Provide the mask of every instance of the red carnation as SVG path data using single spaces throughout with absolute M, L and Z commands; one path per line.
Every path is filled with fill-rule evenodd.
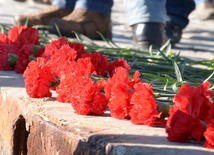
M 205 82 L 195 88 L 190 86 L 189 84 L 183 84 L 179 91 L 175 96 L 173 100 L 174 101 L 174 105 L 170 110 L 170 116 L 167 122 L 167 128 L 166 130 L 170 141 L 189 141 L 191 137 L 199 142 L 203 134 L 204 130 L 200 122 L 200 121 L 204 121 L 206 122 L 212 119 L 212 116 L 210 116 L 213 112 L 212 113 L 213 107 L 213 103 L 211 99 L 212 96 L 214 95 L 212 91 L 209 90 L 210 83 L 209 82 Z M 176 132 L 174 131 L 172 130 L 176 130 Z M 194 130 L 192 129 L 195 128 Z
M 35 61 L 31 61 L 28 66 L 23 75 L 25 79 L 25 85 L 27 93 L 30 97 L 35 98 L 51 97 L 51 93 L 49 88 L 51 82 L 54 82 L 54 76 L 51 74 L 50 67 L 46 59 L 42 58 L 37 58 L 37 62 Z
M 14 26 L 8 33 L 8 38 L 14 43 L 15 43 L 18 48 L 21 48 L 22 46 L 22 45 L 26 44 L 39 45 L 39 37 L 38 30 L 35 28 L 29 27 L 29 28 L 25 26 Z
M 38 29 L 30 27 L 26 27 L 28 28 L 22 30 L 17 39 L 15 42 L 19 42 L 21 44 L 30 44 L 37 45 L 41 44 L 39 42 L 39 36 Z
M 30 61 L 30 56 L 33 50 L 33 45 L 31 44 L 24 44 L 17 52 L 17 63 L 16 61 L 15 69 L 16 73 L 23 73 L 25 70 L 27 66 Z
M 105 96 L 100 94 L 100 89 L 95 85 L 91 79 L 85 76 L 80 76 L 82 77 L 75 77 L 74 82 L 72 86 L 73 87 L 72 91 L 70 95 L 70 101 L 73 107 L 78 114 L 89 115 L 103 115 L 107 104 L 107 102 L 105 98 Z
M 131 98 L 131 102 L 132 107 L 130 111 L 130 114 L 132 123 L 137 124 L 141 124 L 150 126 L 154 126 L 155 124 L 156 119 L 160 117 L 160 115 L 157 109 L 157 105 L 158 106 L 155 100 L 153 92 L 152 87 L 150 84 L 144 83 L 139 83 L 134 85 L 135 90 Z
M 70 98 L 69 97 L 71 93 L 73 88 L 74 76 L 72 72 L 66 74 L 62 77 L 64 78 L 60 77 L 61 78 L 60 83 L 56 88 L 56 89 L 57 95 L 58 93 L 57 100 L 60 102 L 68 102 L 68 103 L 70 102 Z
M 210 107 L 209 111 L 207 111 L 207 115 L 205 120 L 203 120 L 207 123 L 208 123 L 213 120 L 214 120 L 214 102 Z
M 122 83 L 127 84 L 129 83 L 128 72 L 127 70 L 121 67 L 119 67 L 115 69 L 115 71 L 114 75 L 110 78 L 108 80 L 104 89 L 105 90 L 105 94 L 108 99 L 110 98 L 112 93 L 112 89 L 115 84 Z
M 3 43 L 10 43 L 10 41 L 6 35 L 2 33 L 0 33 L 0 44 Z
M 111 116 L 116 117 L 114 118 L 120 119 L 129 118 L 130 102 L 130 97 L 132 94 L 131 90 L 129 93 L 128 88 L 128 87 L 126 83 L 121 83 L 117 82 L 119 83 L 115 83 L 111 89 L 111 94 L 108 105 L 111 113 Z
M 87 76 L 91 75 L 94 71 L 94 67 L 92 63 L 90 58 L 88 57 L 84 58 L 82 58 L 78 59 L 76 65 L 77 63 L 76 70 L 76 71 L 79 76 Z
M 82 57 L 82 55 L 86 53 L 85 48 L 84 50 L 84 45 L 80 43 L 74 42 L 70 42 L 68 43 L 70 47 L 74 49 L 77 53 L 77 55 L 76 60 Z
M 140 76 L 140 72 L 137 70 L 136 70 L 133 76 L 133 79 L 128 83 L 130 88 L 134 89 L 134 85 L 137 83 L 140 83 L 141 81 Z
M 206 140 L 205 145 L 204 143 L 205 147 L 214 149 L 214 120 L 213 120 L 209 122 L 207 126 L 205 133 L 204 131 L 204 136 Z
M 116 59 L 113 63 L 112 61 L 111 69 L 111 74 L 110 72 L 111 76 L 114 74 L 116 68 L 118 67 L 122 67 L 127 70 L 130 70 L 131 67 L 130 66 L 126 60 L 121 58 Z
M 199 119 L 194 118 L 184 112 L 180 111 L 181 110 L 176 110 L 173 108 L 171 108 L 170 111 L 170 117 L 168 118 L 166 131 L 168 135 L 167 139 L 170 141 L 177 142 L 188 142 L 192 140 L 193 139 L 199 142 L 201 139 L 203 135 L 204 131 L 204 129 Z
M 139 82 L 137 72 L 136 73 L 134 80 L 131 81 L 129 78 L 129 74 L 127 69 L 125 69 L 122 67 L 116 67 L 114 75 L 110 78 L 109 78 L 105 85 L 105 89 L 104 87 L 106 97 L 109 101 L 108 105 L 112 116 L 119 119 L 130 118 L 129 114 L 131 107 L 130 101 L 131 97 L 135 90 L 134 89 L 133 85 Z
M 10 70 L 14 69 L 14 67 L 12 63 L 10 66 L 9 54 L 16 50 L 15 46 L 12 44 L 4 43 L 0 43 L 0 63 L 1 61 L 0 66 L 0 70 Z M 15 66 L 15 63 L 14 64 Z
M 71 103 L 76 113 L 84 115 L 103 115 L 106 107 L 107 101 L 105 97 L 105 96 L 100 93 L 101 89 L 101 87 L 93 83 L 93 82 L 89 77 L 80 75 L 79 74 L 75 75 L 71 73 L 70 74 L 66 74 L 65 78 L 61 81 L 59 86 L 56 88 L 58 94 L 59 94 L 57 98 L 59 101 L 67 102 Z
M 56 74 L 56 75 L 60 77 L 67 73 L 68 72 L 72 71 L 71 68 L 72 66 L 68 64 L 72 64 L 74 61 L 77 55 L 76 51 L 73 49 L 67 44 L 64 45 L 56 52 L 51 56 L 51 60 L 50 62 L 52 65 L 52 70 L 53 70 L 52 72 Z
M 207 112 L 210 110 L 210 106 L 214 104 L 213 103 L 211 99 L 211 96 L 214 96 L 214 95 L 209 89 L 210 83 L 208 82 L 204 82 L 206 83 L 203 83 L 196 88 L 192 87 L 188 84 L 184 84 L 180 89 L 178 93 L 175 96 L 173 100 L 174 102 L 174 107 L 176 110 L 180 110 L 190 115 L 194 118 L 197 118 L 204 121 L 207 116 Z
M 27 27 L 25 26 L 13 26 L 12 29 L 11 28 L 8 32 L 8 37 L 10 41 L 15 42 L 19 36 L 21 32 L 25 29 L 27 29 Z
M 88 53 L 83 55 L 83 57 L 90 57 L 93 65 L 95 68 L 95 74 L 102 76 L 107 77 L 108 73 L 109 74 L 111 67 L 111 63 L 109 62 L 107 57 L 102 55 L 102 54 L 98 52 L 94 52 L 92 53 Z
M 63 37 L 61 37 L 57 40 L 54 40 L 49 44 L 46 45 L 45 50 L 42 56 L 43 57 L 47 59 L 50 59 L 52 55 L 56 52 L 64 45 L 68 43 L 67 39 Z

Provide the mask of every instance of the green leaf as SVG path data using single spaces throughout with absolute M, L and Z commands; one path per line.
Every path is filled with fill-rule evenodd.
M 161 45 L 163 46 L 159 49 L 162 51 L 167 47 L 169 46 L 169 44 L 171 49 L 170 39 L 168 40 L 167 41 L 164 45 Z
M 183 81 L 181 73 L 179 68 L 176 62 L 174 60 L 173 62 L 174 68 L 176 76 L 178 82 L 182 82 Z
M 100 46 L 94 43 L 94 41 L 86 36 L 77 32 L 73 31 L 71 32 L 74 33 L 75 37 L 76 37 L 77 41 L 83 44 L 85 44 L 85 46 L 88 46 L 96 48 L 95 49 L 95 50 L 99 48 L 100 48 Z
M 30 61 L 35 60 L 36 62 L 37 59 L 32 55 L 30 55 L 29 58 Z
M 203 82 L 209 81 L 213 76 L 214 74 L 214 70 L 211 75 L 204 80 Z
M 109 45 L 112 47 L 120 47 L 117 45 L 112 41 L 108 38 L 104 37 L 102 33 L 101 32 L 97 32 L 103 41 L 104 41 Z
M 163 51 L 158 49 L 159 52 L 165 60 L 172 64 L 172 60 L 167 57 L 163 52 Z
M 28 26 L 29 18 L 27 18 L 24 24 L 24 26 Z
M 170 53 L 171 49 L 171 44 L 168 44 L 167 49 L 166 47 L 166 52 L 165 53 L 167 54 L 164 54 L 168 57 Z
M 4 26 L 0 24 L 0 27 L 1 31 L 0 32 L 4 34 L 5 32 Z
M 166 83 L 164 87 L 164 89 L 165 91 L 167 87 L 169 82 L 168 83 L 168 79 L 166 79 Z
M 37 53 L 42 46 L 40 45 L 33 45 L 33 48 L 32 55 L 38 54 Z
M 18 58 L 16 54 L 10 53 L 8 54 L 9 60 L 8 61 L 10 66 L 14 67 L 16 64 Z
M 184 82 L 177 82 L 172 85 L 172 89 L 174 92 L 178 92 L 178 91 L 183 83 Z
M 154 56 L 153 53 L 152 46 L 150 46 L 149 49 L 150 56 L 154 57 L 152 56 Z
M 55 27 L 59 36 L 61 37 L 62 36 L 58 26 L 57 25 L 56 23 L 55 26 Z

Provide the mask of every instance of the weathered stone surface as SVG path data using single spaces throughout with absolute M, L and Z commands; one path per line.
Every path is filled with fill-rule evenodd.
M 34 99 L 28 97 L 25 91 L 22 76 L 18 75 L 13 72 L 0 72 L 1 89 L 0 92 L 0 109 L 1 113 L 0 126 L 0 137 L 1 141 L 0 146 L 3 155 L 8 155 L 13 154 L 17 155 L 21 154 L 38 155 L 49 155 L 56 154 L 60 155 L 75 154 L 83 154 L 92 155 L 97 154 L 102 155 L 106 154 L 111 155 L 128 155 L 133 154 L 137 155 L 146 154 L 158 155 L 163 154 L 175 154 L 184 155 L 188 154 L 201 155 L 210 155 L 214 153 L 214 150 L 208 149 L 203 147 L 202 144 L 184 143 L 172 143 L 167 141 L 165 130 L 162 128 L 153 128 L 141 125 L 133 125 L 130 121 L 113 119 L 107 112 L 104 117 L 94 116 L 84 116 L 75 114 L 75 113 L 70 104 L 56 102 L 54 98 Z M 14 87 L 10 86 L 13 81 Z
M 21 88 L 17 88 L 20 86 L 20 83 L 23 87 L 23 82 L 22 77 L 12 72 L 2 72 L 0 79 L 0 84 L 1 88 L 0 95 L 0 111 L 1 115 L 0 124 L 0 136 L 2 140 L 1 141 L 0 145 L 2 149 L 2 154 L 17 154 L 14 152 L 25 152 L 26 148 L 23 144 L 23 139 L 19 136 L 23 135 L 24 130 L 22 129 L 23 123 L 22 110 L 16 102 L 17 98 L 13 94 L 8 95 L 7 92 L 3 91 L 4 87 L 7 89 L 13 89 L 15 90 L 14 94 L 15 93 Z M 14 87 L 11 86 L 13 85 Z
M 28 139 L 27 146 L 28 144 L 28 154 L 32 155 L 36 155 L 40 154 L 45 155 L 49 154 L 52 155 L 57 154 L 61 155 L 65 155 L 74 154 L 72 153 L 75 148 L 75 143 L 78 143 L 78 140 L 75 135 L 64 130 L 54 124 L 50 122 L 45 120 L 38 116 L 34 116 L 33 119 L 32 125 L 30 128 L 30 133 Z

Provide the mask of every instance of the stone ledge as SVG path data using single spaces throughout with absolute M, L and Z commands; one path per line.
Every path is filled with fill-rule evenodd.
M 60 155 L 75 154 L 83 154 L 92 155 L 97 154 L 102 155 L 106 154 L 111 155 L 136 155 L 149 154 L 156 155 L 175 154 L 184 155 L 188 154 L 201 155 L 210 155 L 214 153 L 214 151 L 203 147 L 202 145 L 190 143 L 172 143 L 167 141 L 166 136 L 165 129 L 161 128 L 153 128 L 141 125 L 133 125 L 130 121 L 122 120 L 118 120 L 109 116 L 107 112 L 104 117 L 94 116 L 84 116 L 75 114 L 74 111 L 70 105 L 65 103 L 60 103 L 52 99 L 47 98 L 43 99 L 33 99 L 28 97 L 25 91 L 22 75 L 15 74 L 14 72 L 4 72 L 0 71 L 0 109 L 1 113 L 0 126 L 0 151 L 5 155 L 15 154 L 44 155 L 49 155 L 56 154 Z

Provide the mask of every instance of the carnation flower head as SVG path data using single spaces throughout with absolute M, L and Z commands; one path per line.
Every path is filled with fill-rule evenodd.
M 155 100 L 154 95 L 151 84 L 145 83 L 138 83 L 134 85 L 134 87 L 135 89 L 130 102 L 132 106 L 130 110 L 130 114 L 132 123 L 137 124 L 147 125 L 150 126 L 154 126 L 155 124 L 156 119 L 160 117 L 160 114 L 157 109 L 158 104 L 157 104 Z
M 0 44 L 3 43 L 10 43 L 10 41 L 6 35 L 2 33 L 0 33 Z
M 128 74 L 129 76 L 129 74 L 127 70 L 121 67 L 119 67 L 115 69 L 115 72 L 111 78 L 109 78 L 104 89 L 105 90 L 105 94 L 108 99 L 111 97 L 112 91 L 113 86 L 119 83 L 121 83 L 128 84 L 129 82 Z
M 130 113 L 131 106 L 130 101 L 131 97 L 135 91 L 133 87 L 134 83 L 134 80 L 137 84 L 139 82 L 137 76 L 137 72 L 136 75 L 136 79 L 131 81 L 129 78 L 129 75 L 128 70 L 122 67 L 117 67 L 112 77 L 108 79 L 108 80 L 105 85 L 104 91 L 106 96 L 109 101 L 108 106 L 110 110 L 112 116 L 119 119 L 130 118 L 129 111 Z
M 17 61 L 15 67 L 16 74 L 17 73 L 23 73 L 25 70 L 27 66 L 30 61 L 30 56 L 32 52 L 33 48 L 33 45 L 31 44 L 24 44 L 17 52 Z
M 206 140 L 204 145 L 205 147 L 214 149 L 214 119 L 208 123 L 206 129 L 206 131 L 204 133 L 205 140 Z
M 53 82 L 54 82 L 54 76 L 51 72 L 50 66 L 45 58 L 39 57 L 41 58 L 37 58 L 37 61 L 31 61 L 28 65 L 23 75 L 25 79 L 25 85 L 27 93 L 30 97 L 35 98 L 51 97 L 50 87 L 50 83 Z
M 77 53 L 77 55 L 76 60 L 82 57 L 82 55 L 86 53 L 85 48 L 84 50 L 84 45 L 80 43 L 74 42 L 70 42 L 68 43 L 70 47 L 74 49 Z
M 56 52 L 58 52 L 59 49 L 64 45 L 68 44 L 68 42 L 66 38 L 64 37 L 60 37 L 59 39 L 51 41 L 52 42 L 46 45 L 44 53 L 43 52 L 42 57 L 47 58 L 45 59 L 50 59 L 52 55 Z
M 72 65 L 68 65 L 73 63 L 77 55 L 76 51 L 67 44 L 64 45 L 56 52 L 51 56 L 51 60 L 50 61 L 52 68 L 52 72 L 58 76 L 58 77 L 65 76 L 63 75 L 70 71 L 71 71 Z
M 170 141 L 177 142 L 189 142 L 194 139 L 195 140 L 199 142 L 200 142 L 204 132 L 204 128 L 199 119 L 195 118 L 192 117 L 184 112 L 179 110 L 174 110 L 176 109 L 172 108 L 170 110 L 170 116 L 168 119 L 167 124 L 166 131 L 168 135 L 167 139 Z
M 200 141 L 203 135 L 204 129 L 201 122 L 202 121 L 206 123 L 212 120 L 213 116 L 211 116 L 213 113 L 213 102 L 211 98 L 213 95 L 213 91 L 209 90 L 210 84 L 208 81 L 201 84 L 195 88 L 187 84 L 182 85 L 179 91 L 175 96 L 173 100 L 174 104 L 172 108 L 170 109 L 169 113 L 169 117 L 167 121 L 167 126 L 166 130 L 168 134 L 168 139 L 171 141 L 186 142 L 191 140 L 192 139 L 197 140 L 195 141 Z
M 91 62 L 91 58 L 89 57 L 85 57 L 87 58 L 80 58 L 78 59 L 76 64 L 76 68 L 73 69 L 76 69 L 77 74 L 81 76 L 89 76 L 93 73 L 94 73 L 95 68 L 94 67 L 93 63 Z
M 0 66 L 0 70 L 13 70 L 14 68 L 15 67 L 11 64 L 10 66 L 9 54 L 11 53 L 12 55 L 15 50 L 16 52 L 16 48 L 13 44 L 7 43 L 0 43 L 0 63 L 1 61 Z
M 98 52 L 95 52 L 91 53 L 87 53 L 82 56 L 85 57 L 90 57 L 93 65 L 95 68 L 95 74 L 105 77 L 107 77 L 110 71 L 111 67 L 111 63 L 109 62 L 107 57 Z
M 131 67 L 130 66 L 126 60 L 122 58 L 120 58 L 116 59 L 116 60 L 112 62 L 111 66 L 111 70 L 110 75 L 112 76 L 114 73 L 116 68 L 118 67 L 122 67 L 127 70 L 130 70 Z
M 214 95 L 209 89 L 210 84 L 209 82 L 205 82 L 195 88 L 187 84 L 182 85 L 182 86 L 179 91 L 175 96 L 173 100 L 175 109 L 180 110 L 190 115 L 194 118 L 197 118 L 201 120 L 205 120 L 207 116 L 207 112 L 210 110 L 210 106 L 214 105 L 213 104 L 213 102 L 211 99 L 212 95 L 213 97 Z
M 77 114 L 88 115 L 103 115 L 106 108 L 107 102 L 107 101 L 104 95 L 100 93 L 101 87 L 99 86 L 95 83 L 87 76 L 83 76 L 79 74 L 74 75 L 74 74 L 69 73 L 71 74 L 66 74 L 66 77 L 60 83 L 56 90 L 59 95 L 57 96 L 58 101 L 71 103 L 74 109 Z
M 18 38 L 20 34 L 23 30 L 27 29 L 27 27 L 25 26 L 13 26 L 8 32 L 8 39 L 13 42 L 15 42 Z
M 15 43 L 18 48 L 20 48 L 23 46 L 21 45 L 28 44 L 38 45 L 40 44 L 39 41 L 39 37 L 38 30 L 35 28 L 23 26 L 14 26 L 10 31 L 9 29 L 8 36 L 9 40 L 10 40 L 14 43 Z

